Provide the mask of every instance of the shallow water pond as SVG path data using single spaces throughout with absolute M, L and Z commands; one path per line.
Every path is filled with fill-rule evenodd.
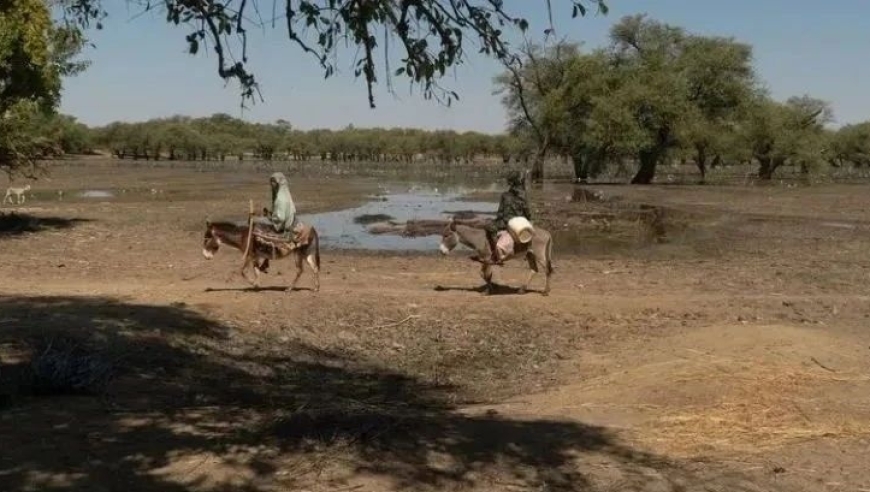
M 116 196 L 115 192 L 108 190 L 86 190 L 79 193 L 79 196 L 83 198 L 112 198 Z
M 371 217 L 386 218 L 399 222 L 420 219 L 447 219 L 452 214 L 459 211 L 471 211 L 483 214 L 494 213 L 498 203 L 485 201 L 463 201 L 462 196 L 473 190 L 426 188 L 416 186 L 411 190 L 402 190 L 395 192 L 385 189 L 383 194 L 376 196 L 362 206 L 335 211 L 313 214 L 300 214 L 300 219 L 304 222 L 314 225 L 320 234 L 323 246 L 332 248 L 386 250 L 396 251 L 407 250 L 423 251 L 428 250 L 438 250 L 438 236 L 414 237 L 410 238 L 386 234 L 370 234 L 367 229 Z

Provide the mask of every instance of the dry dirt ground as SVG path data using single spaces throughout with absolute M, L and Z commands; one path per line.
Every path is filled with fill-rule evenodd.
M 559 491 L 870 491 L 870 296 L 870 199 L 864 186 L 775 187 L 599 186 L 608 201 L 571 201 L 573 186 L 550 184 L 530 191 L 538 221 L 554 231 L 557 243 L 552 296 L 518 295 L 508 287 L 487 298 L 474 291 L 481 281 L 465 252 L 439 257 L 435 237 L 431 254 L 322 250 L 322 290 L 315 294 L 307 270 L 294 293 L 283 292 L 291 270 L 288 262 L 276 262 L 261 291 L 252 292 L 240 278 L 226 278 L 240 264 L 240 252 L 223 250 L 209 263 L 200 253 L 205 216 L 245 215 L 248 198 L 267 201 L 266 174 L 88 167 L 58 169 L 35 188 L 36 198 L 15 209 L 36 219 L 0 235 L 0 491 L 388 491 L 392 490 Z M 83 354 L 77 369 L 107 368 L 112 378 L 99 396 L 66 395 L 45 386 L 45 369 L 36 377 L 31 363 L 73 345 Z M 374 184 L 293 179 L 294 195 L 303 213 L 358 203 Z M 496 272 L 498 282 L 515 287 L 526 272 L 516 261 Z M 73 198 L 77 189 L 118 189 L 114 200 Z

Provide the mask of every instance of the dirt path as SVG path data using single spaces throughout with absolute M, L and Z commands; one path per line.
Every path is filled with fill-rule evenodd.
M 166 190 L 178 200 L 152 201 L 149 195 L 117 203 L 39 202 L 30 212 L 43 220 L 34 231 L 0 238 L 0 443 L 0 490 L 276 491 L 281 490 L 807 490 L 870 490 L 865 454 L 870 444 L 870 293 L 867 289 L 870 237 L 860 228 L 826 227 L 829 190 L 806 190 L 800 200 L 784 199 L 760 218 L 744 218 L 721 190 L 666 195 L 643 190 L 636 199 L 679 208 L 702 202 L 721 211 L 679 226 L 667 244 L 609 251 L 604 231 L 600 244 L 576 245 L 586 254 L 559 254 L 551 294 L 480 296 L 476 266 L 462 254 L 446 257 L 430 254 L 323 251 L 322 291 L 313 293 L 308 270 L 294 293 L 285 293 L 290 264 L 276 262 L 261 291 L 251 292 L 241 279 L 225 280 L 240 260 L 238 251 L 222 251 L 209 263 L 200 254 L 202 216 L 233 211 L 249 190 L 219 199 Z M 49 341 L 61 346 L 69 338 L 99 359 L 113 361 L 113 378 L 103 398 L 74 397 L 47 390 L 29 377 L 29 360 Z M 565 219 L 574 208 L 557 189 L 533 196 L 544 223 L 594 227 Z M 860 196 L 840 197 L 837 220 L 866 221 Z M 497 272 L 499 282 L 516 287 L 526 274 L 522 264 L 510 264 Z M 316 188 L 299 188 L 300 208 L 331 206 Z M 798 213 L 820 196 L 819 216 Z M 747 208 L 768 198 L 752 194 L 741 201 Z M 336 194 L 349 204 L 365 189 Z

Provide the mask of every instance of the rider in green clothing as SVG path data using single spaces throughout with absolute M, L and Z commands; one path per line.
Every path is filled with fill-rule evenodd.
M 272 194 L 272 207 L 267 216 L 255 217 L 253 221 L 257 224 L 270 226 L 274 231 L 289 238 L 293 233 L 294 228 L 296 225 L 296 208 L 289 189 L 289 183 L 286 177 L 280 172 L 275 172 L 270 177 L 270 182 Z M 265 273 L 269 266 L 269 260 L 265 259 L 259 269 Z
M 492 254 L 490 261 L 495 264 L 500 264 L 496 247 L 497 235 L 499 231 L 507 229 L 507 223 L 512 217 L 521 216 L 531 221 L 531 215 L 526 196 L 524 186 L 524 177 L 522 173 L 518 171 L 513 171 L 507 175 L 507 181 L 509 189 L 501 195 L 500 202 L 495 219 L 485 227 L 486 235 Z

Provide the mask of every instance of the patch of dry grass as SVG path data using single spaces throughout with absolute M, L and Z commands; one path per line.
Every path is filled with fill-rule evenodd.
M 651 426 L 642 431 L 658 450 L 677 456 L 688 456 L 713 449 L 744 454 L 767 451 L 794 441 L 825 437 L 844 438 L 870 435 L 870 413 L 859 414 L 839 410 L 833 400 L 825 401 L 824 393 L 839 384 L 870 382 L 870 377 L 859 373 L 833 373 L 820 368 L 801 369 L 779 365 L 759 364 L 748 365 L 728 375 L 709 371 L 705 375 L 691 374 L 676 375 L 673 380 L 676 385 L 716 385 L 723 388 L 717 400 L 700 405 L 690 405 L 667 411 L 660 417 L 650 422 Z

